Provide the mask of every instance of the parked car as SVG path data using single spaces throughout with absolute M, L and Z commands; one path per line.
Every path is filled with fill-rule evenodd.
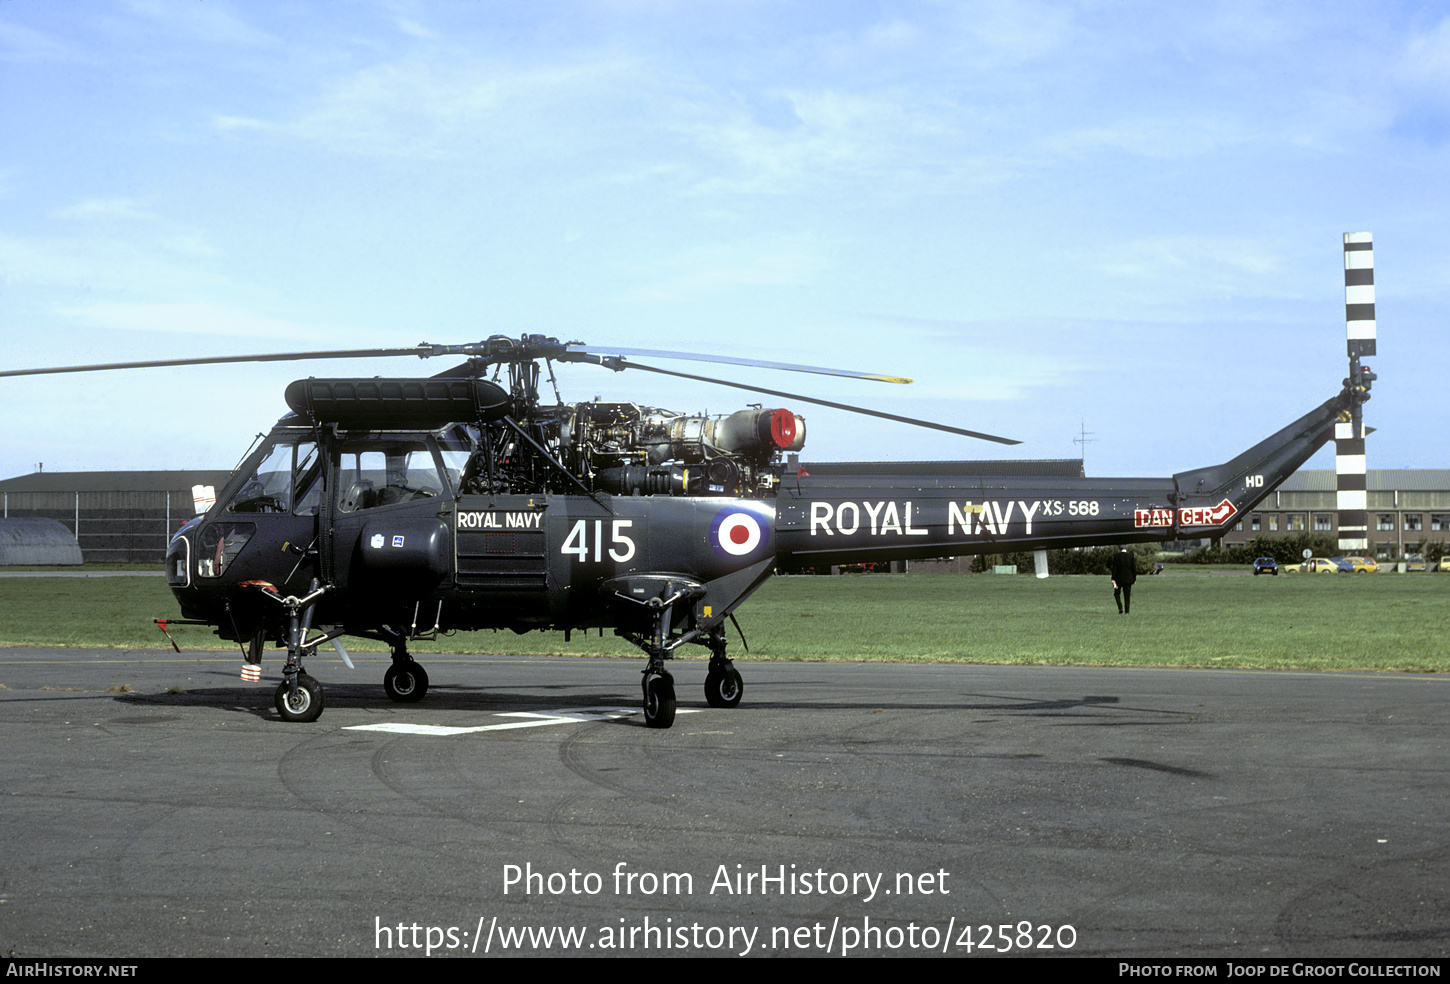
M 1356 573 L 1373 573 L 1378 571 L 1378 564 L 1373 558 L 1358 556 L 1347 556 L 1345 557 L 1331 558 L 1331 561 L 1337 563 L 1342 571 Z
M 1288 565 L 1281 569 L 1286 573 L 1338 573 L 1341 569 L 1340 565 L 1333 560 L 1321 558 L 1311 558 L 1299 564 Z
M 1429 569 L 1423 556 L 1416 554 L 1406 555 L 1405 566 L 1406 572 L 1423 572 Z
M 1253 565 L 1253 573 L 1256 577 L 1260 574 L 1271 574 L 1276 576 L 1279 572 L 1279 566 L 1276 560 L 1271 557 L 1259 557 L 1254 560 Z

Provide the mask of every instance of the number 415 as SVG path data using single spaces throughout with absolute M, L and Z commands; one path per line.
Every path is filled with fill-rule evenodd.
M 560 549 L 561 554 L 573 555 L 581 562 L 590 562 L 592 553 L 592 562 L 601 562 L 605 551 L 604 532 L 605 520 L 593 520 L 592 525 L 592 544 L 590 534 L 590 521 L 581 519 L 575 523 Z M 610 520 L 610 540 L 607 555 L 614 561 L 620 563 L 626 562 L 633 558 L 636 552 L 636 543 L 623 531 L 632 526 L 632 520 Z

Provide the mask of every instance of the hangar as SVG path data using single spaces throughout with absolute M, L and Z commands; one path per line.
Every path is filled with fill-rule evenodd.
M 39 518 L 0 518 L 0 566 L 20 565 L 37 566 L 79 565 L 83 563 L 82 554 L 70 531 L 55 520 Z
M 222 486 L 230 473 L 225 471 L 40 472 L 0 481 L 0 519 L 42 519 L 55 521 L 64 527 L 86 562 L 164 563 L 166 547 L 173 532 L 194 513 L 192 486 L 198 485 Z

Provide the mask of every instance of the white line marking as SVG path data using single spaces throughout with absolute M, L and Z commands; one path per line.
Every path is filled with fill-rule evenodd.
M 525 719 L 508 723 L 470 727 L 458 727 L 405 723 L 386 723 L 352 726 L 347 726 L 342 730 L 356 730 L 428 736 L 452 736 L 473 733 L 545 726 L 569 723 L 587 723 L 620 719 L 643 713 L 640 708 L 606 707 L 593 707 L 557 712 L 502 712 L 494 716 Z M 676 714 L 698 713 L 692 709 L 679 709 Z

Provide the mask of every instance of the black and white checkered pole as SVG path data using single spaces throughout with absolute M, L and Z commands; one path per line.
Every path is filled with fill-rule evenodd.
M 1362 414 L 1356 413 L 1352 421 L 1337 424 L 1335 430 L 1339 547 L 1341 554 L 1369 554 L 1365 441 Z M 1376 333 L 1372 234 L 1367 232 L 1345 234 L 1343 238 L 1347 351 L 1351 367 L 1351 385 L 1359 385 L 1360 357 L 1376 355 Z

